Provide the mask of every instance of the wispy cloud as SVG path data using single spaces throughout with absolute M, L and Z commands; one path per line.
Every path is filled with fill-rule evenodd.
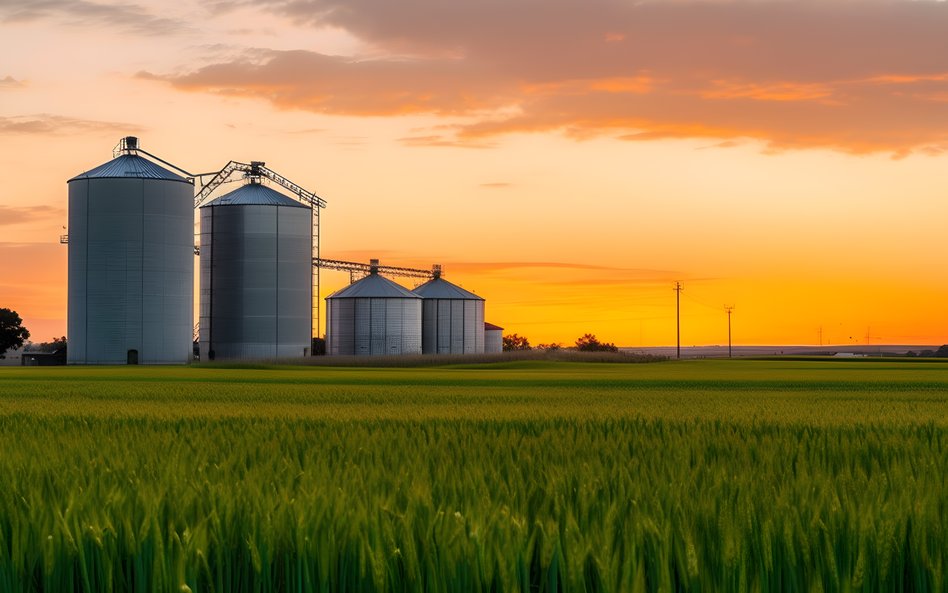
M 157 16 L 139 4 L 120 2 L 92 2 L 84 0 L 0 0 L 0 22 L 27 22 L 43 20 L 54 20 L 78 26 L 104 25 L 137 34 L 152 35 L 168 35 L 191 29 L 184 20 Z
M 25 86 L 24 82 L 16 79 L 11 76 L 7 76 L 0 79 L 0 89 L 4 89 L 21 88 Z
M 675 277 L 676 273 L 671 271 L 635 268 L 628 268 L 569 262 L 531 261 L 479 262 L 459 261 L 461 262 L 445 262 L 445 267 L 454 270 L 461 270 L 467 272 L 477 272 L 481 273 L 513 270 L 534 269 L 551 269 L 606 272 L 620 274 L 627 276 L 637 276 L 645 278 L 666 277 Z
M 46 205 L 30 206 L 23 206 L 21 207 L 0 205 L 0 226 L 6 226 L 57 217 L 61 217 L 65 214 L 65 210 L 61 208 Z
M 137 133 L 143 131 L 142 127 L 137 125 L 124 123 L 82 119 L 46 114 L 38 114 L 22 116 L 0 117 L 0 135 L 7 134 L 23 134 L 60 135 L 76 133 L 106 133 L 110 134 Z
M 279 108 L 358 116 L 434 114 L 454 127 L 401 139 L 409 146 L 469 146 L 506 133 L 556 131 L 579 140 L 601 134 L 634 141 L 668 138 L 705 138 L 719 141 L 758 140 L 775 149 L 820 147 L 852 152 L 937 152 L 948 148 L 948 34 L 948 2 L 869 0 L 863 2 L 715 1 L 658 1 L 634 3 L 615 0 L 552 0 L 545 2 L 410 0 L 395 3 L 372 0 L 263 0 L 259 4 L 298 23 L 342 28 L 374 49 L 369 56 L 331 56 L 308 51 L 269 51 L 159 77 L 180 89 L 268 100 Z
M 473 148 L 478 149 L 491 148 L 496 144 L 482 140 L 466 139 L 461 139 L 451 135 L 436 134 L 432 135 L 412 136 L 399 138 L 398 141 L 406 146 L 413 147 L 444 147 L 467 148 Z

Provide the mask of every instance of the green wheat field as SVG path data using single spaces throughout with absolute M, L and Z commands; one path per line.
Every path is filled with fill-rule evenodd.
M 428 368 L 249 367 L 115 368 L 0 368 L 0 591 L 141 591 L 208 592 L 327 591 L 473 591 L 944 592 L 948 581 L 948 363 L 768 361 L 764 360 L 607 364 L 532 361 Z

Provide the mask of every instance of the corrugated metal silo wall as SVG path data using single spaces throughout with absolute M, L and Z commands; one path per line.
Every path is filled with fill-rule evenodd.
M 354 338 L 354 310 L 355 304 L 353 299 L 327 299 L 327 355 L 351 355 L 355 353 Z
M 303 356 L 311 348 L 312 238 L 311 213 L 310 209 L 270 205 L 221 205 L 201 208 L 200 348 L 202 361 L 208 359 L 212 349 L 216 360 Z
M 502 330 L 488 330 L 484 332 L 485 334 L 485 353 L 499 353 L 503 351 Z
M 103 178 L 74 180 L 69 183 L 69 240 L 67 334 L 70 343 L 67 355 L 69 364 L 124 364 L 132 358 L 129 351 L 135 351 L 138 362 L 145 364 L 187 363 L 192 358 L 193 303 L 193 185 L 177 181 L 154 179 Z
M 333 355 L 384 355 L 417 354 L 422 353 L 421 332 L 421 299 L 395 298 L 333 298 L 327 300 L 328 354 Z
M 479 300 L 441 299 L 423 299 L 423 353 L 428 354 L 472 354 L 484 352 L 484 301 Z

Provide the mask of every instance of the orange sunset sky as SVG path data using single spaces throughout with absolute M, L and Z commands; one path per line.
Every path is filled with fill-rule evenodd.
M 539 342 L 570 342 L 586 331 L 623 346 L 669 345 L 675 342 L 675 281 L 682 281 L 682 345 L 727 343 L 725 304 L 734 305 L 735 344 L 818 344 L 821 327 L 824 343 L 872 343 L 937 344 L 948 342 L 948 153 L 948 3 L 931 0 L 476 0 L 221 0 L 189 1 L 0 0 L 0 161 L 5 176 L 0 197 L 0 306 L 17 309 L 38 341 L 66 332 L 66 248 L 57 242 L 66 220 L 66 179 L 109 160 L 120 136 L 138 135 L 144 148 L 191 171 L 217 170 L 229 160 L 259 160 L 328 200 L 323 225 L 323 257 L 419 267 L 443 263 L 447 278 L 487 298 L 487 320 Z M 349 275 L 324 271 L 322 297 L 346 284 Z

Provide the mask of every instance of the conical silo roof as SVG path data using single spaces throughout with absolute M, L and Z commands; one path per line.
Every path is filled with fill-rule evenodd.
M 191 183 L 191 181 L 149 160 L 134 154 L 123 154 L 115 159 L 69 179 L 69 182 L 85 179 L 129 178 L 158 179 Z
M 372 273 L 364 278 L 326 297 L 327 299 L 346 298 L 399 298 L 420 299 L 421 297 L 392 281 L 376 273 Z
M 247 183 L 239 188 L 213 200 L 201 207 L 233 205 L 267 205 L 303 208 L 310 209 L 306 205 L 268 187 L 258 183 Z
M 484 300 L 483 298 L 454 284 L 439 277 L 433 279 L 415 288 L 412 292 L 421 297 L 427 299 L 468 300 Z

